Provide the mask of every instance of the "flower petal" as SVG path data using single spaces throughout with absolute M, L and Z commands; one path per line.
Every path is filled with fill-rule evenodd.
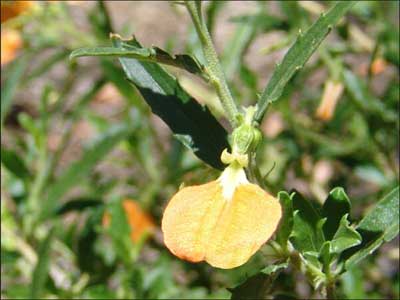
M 222 195 L 221 187 L 216 180 L 206 184 L 195 186 L 186 187 L 177 192 L 170 201 L 164 212 L 162 223 L 162 229 L 164 236 L 164 242 L 171 252 L 180 258 L 193 262 L 198 262 L 204 260 L 207 244 L 219 211 L 221 210 L 220 206 L 223 205 L 222 197 L 217 195 Z
M 281 207 L 278 200 L 266 192 L 258 186 L 254 184 L 249 183 L 240 185 L 236 188 L 235 194 L 231 200 L 221 213 L 219 220 L 211 239 L 208 244 L 205 260 L 210 264 L 215 267 L 227 269 L 236 267 L 243 264 L 272 236 L 278 225 L 281 215 Z
M 162 229 L 166 246 L 178 257 L 194 262 L 205 260 L 214 267 L 227 269 L 236 267 L 243 264 L 271 237 L 277 226 L 281 217 L 281 208 L 278 200 L 267 193 L 256 185 L 248 183 L 238 185 L 231 200 L 223 198 L 221 182 L 214 181 L 207 184 L 183 188 L 172 198 L 165 211 L 162 222 Z

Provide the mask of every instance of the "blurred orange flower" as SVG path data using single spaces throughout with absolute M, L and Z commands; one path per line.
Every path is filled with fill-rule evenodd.
M 33 6 L 33 1 L 1 1 L 1 23 L 2 23 L 21 14 Z
M 331 80 L 328 80 L 325 85 L 323 93 L 321 102 L 316 112 L 316 117 L 324 121 L 328 121 L 332 119 L 337 103 L 341 96 L 343 92 L 344 87 L 342 83 Z
M 23 43 L 20 35 L 18 31 L 11 29 L 5 29 L 1 30 L 1 65 L 7 64 L 7 63 L 11 61 L 16 57 L 17 53 L 17 51 L 21 48 Z
M 164 242 L 171 252 L 180 258 L 193 262 L 205 261 L 215 267 L 226 269 L 237 267 L 245 263 L 272 235 L 276 229 L 281 217 L 281 207 L 278 200 L 256 185 L 248 182 L 243 168 L 234 164 L 230 164 L 218 179 L 202 185 L 184 187 L 173 196 L 165 210 L 162 221 L 162 229 L 164 236 Z
M 127 199 L 122 202 L 122 205 L 126 214 L 127 219 L 131 229 L 131 240 L 134 242 L 138 242 L 144 236 L 149 233 L 153 233 L 155 229 L 155 225 L 151 217 L 145 212 L 141 208 L 137 202 L 129 199 Z M 103 227 L 108 227 L 110 223 L 111 219 L 110 215 L 106 212 L 103 216 L 102 223 Z

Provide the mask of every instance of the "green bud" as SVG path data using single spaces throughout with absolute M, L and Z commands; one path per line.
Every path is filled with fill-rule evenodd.
M 241 119 L 241 125 L 236 128 L 233 132 L 231 136 L 231 141 L 233 153 L 246 154 L 256 149 L 256 148 L 262 139 L 262 135 L 259 129 L 254 126 L 253 122 L 253 118 L 255 111 L 255 107 L 249 107 L 245 109 L 245 115 Z

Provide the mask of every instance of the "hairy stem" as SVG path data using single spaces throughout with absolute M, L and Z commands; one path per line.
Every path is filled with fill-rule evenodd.
M 210 82 L 214 87 L 217 93 L 231 125 L 234 129 L 237 125 L 236 115 L 238 114 L 238 109 L 229 89 L 226 80 L 210 35 L 206 25 L 202 17 L 199 3 L 195 1 L 186 1 L 185 3 L 197 32 L 203 51 L 207 65 L 205 70 L 208 74 Z

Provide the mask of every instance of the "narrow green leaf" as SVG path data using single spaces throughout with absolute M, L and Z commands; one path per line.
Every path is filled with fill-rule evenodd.
M 325 241 L 322 229 L 325 219 L 321 219 L 321 217 L 318 213 L 313 207 L 310 202 L 303 198 L 300 194 L 296 192 L 294 196 L 292 197 L 294 213 L 293 220 L 293 229 L 291 234 L 290 239 L 294 246 L 298 251 L 302 253 L 308 251 L 313 251 L 318 253 L 324 241 Z
M 322 208 L 322 216 L 327 218 L 327 220 L 323 227 L 326 240 L 331 240 L 335 233 L 337 231 L 343 215 L 350 213 L 351 206 L 350 201 L 343 188 L 337 187 L 330 192 L 328 197 L 325 201 Z
M 24 162 L 14 151 L 1 148 L 1 161 L 4 166 L 17 177 L 22 179 L 26 179 L 30 177 L 30 173 Z
M 127 125 L 122 126 L 113 126 L 106 132 L 98 137 L 84 152 L 81 158 L 70 165 L 57 179 L 53 184 L 49 186 L 47 197 L 44 199 L 42 207 L 42 218 L 54 212 L 54 210 L 57 205 L 60 198 L 74 186 L 82 181 L 82 179 L 86 178 L 94 166 L 110 152 L 119 142 L 128 137 L 132 130 Z
M 31 299 L 39 299 L 42 295 L 48 276 L 49 270 L 50 257 L 51 245 L 53 237 L 54 227 L 49 232 L 45 239 L 41 244 L 39 248 L 38 255 L 38 260 L 32 275 L 32 280 L 30 288 L 30 293 Z
M 296 41 L 286 54 L 281 64 L 277 65 L 271 78 L 268 84 L 260 98 L 258 104 L 258 109 L 255 116 L 256 121 L 260 123 L 267 108 L 268 104 L 278 99 L 281 95 L 286 85 L 293 75 L 304 65 L 333 27 L 346 12 L 354 5 L 355 1 L 340 1 L 325 14 L 320 17 L 304 34 L 300 33 Z
M 25 71 L 29 64 L 30 55 L 23 55 L 15 60 L 3 74 L 4 78 L 5 78 L 4 83 L 1 88 L 1 108 L 0 112 L 1 120 L 1 127 L 8 112 L 12 104 L 12 101 L 18 87 L 18 85 Z
M 385 121 L 388 122 L 395 122 L 399 119 L 397 113 L 386 108 L 385 102 L 373 96 L 369 91 L 366 83 L 361 78 L 357 77 L 354 73 L 349 70 L 345 70 L 343 73 L 345 86 L 355 104 L 363 111 L 368 113 L 377 115 Z
M 128 79 L 138 88 L 144 99 L 152 109 L 152 111 L 162 119 L 171 129 L 175 135 L 187 146 L 202 160 L 215 168 L 221 169 L 224 167 L 220 159 L 220 155 L 225 148 L 229 148 L 226 131 L 218 122 L 208 109 L 200 104 L 183 90 L 176 80 L 157 64 L 144 62 L 140 62 L 134 59 L 126 58 L 119 58 Z M 127 42 L 139 48 L 139 44 L 134 40 L 122 42 L 117 36 L 114 36 L 113 43 L 116 48 L 124 48 Z
M 282 191 L 278 193 L 278 198 L 280 202 L 282 207 L 283 213 L 280 225 L 277 232 L 276 239 L 278 242 L 282 247 L 286 247 L 287 243 L 289 237 L 292 232 L 293 226 L 293 210 L 292 197 L 294 196 L 293 192 L 290 196 L 287 192 Z
M 203 73 L 203 68 L 195 58 L 186 54 L 182 54 L 172 55 L 165 51 L 157 47 L 144 48 L 131 44 L 127 42 L 121 41 L 120 44 L 121 47 L 91 47 L 76 49 L 70 55 L 70 59 L 87 56 L 108 56 L 122 58 L 130 58 L 142 61 L 164 64 L 169 65 L 183 69 L 191 73 L 202 75 Z
M 345 264 L 346 269 L 350 269 L 366 257 L 375 251 L 384 242 L 388 242 L 397 236 L 399 231 L 399 187 L 397 187 L 389 193 L 381 200 L 378 203 L 362 220 L 356 228 L 362 237 L 362 243 L 355 249 L 348 249 L 352 251 L 346 254 L 347 260 Z
M 90 23 L 91 23 L 92 30 L 96 35 L 99 39 L 107 39 L 110 33 L 113 32 L 111 20 L 105 4 L 105 1 L 96 1 L 96 5 L 93 8 L 88 15 Z
M 60 215 L 73 211 L 81 211 L 87 208 L 91 208 L 99 206 L 100 206 L 104 203 L 102 201 L 98 199 L 94 199 L 86 197 L 81 197 L 83 198 L 78 198 L 70 200 L 60 206 L 56 211 L 56 215 Z
M 260 12 L 255 14 L 249 15 L 244 15 L 236 16 L 230 19 L 230 21 L 244 25 L 245 24 L 251 24 L 257 28 L 260 32 L 266 32 L 272 30 L 288 30 L 288 23 L 284 20 L 275 16 L 268 14 L 264 12 Z
M 111 221 L 107 231 L 110 235 L 116 248 L 116 252 L 117 252 L 119 256 L 125 263 L 130 264 L 134 261 L 135 253 L 131 238 L 131 231 L 132 229 L 128 223 L 127 216 L 122 204 L 122 201 L 115 201 L 109 205 L 107 211 L 109 212 Z
M 331 252 L 334 253 L 339 254 L 343 251 L 349 248 L 356 246 L 360 244 L 362 239 L 360 234 L 353 228 L 349 224 L 351 223 L 347 220 L 348 214 L 344 214 L 340 221 L 340 225 L 333 238 L 331 242 Z

